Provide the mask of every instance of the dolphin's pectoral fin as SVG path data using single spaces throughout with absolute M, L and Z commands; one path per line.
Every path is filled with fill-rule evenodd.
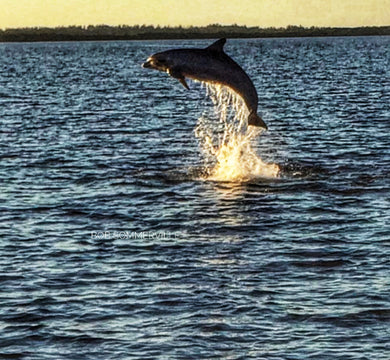
M 223 52 L 223 48 L 226 42 L 226 38 L 222 38 L 212 44 L 205 49 L 207 50 L 217 52 Z
M 178 79 L 181 84 L 188 90 L 190 90 L 190 89 L 185 79 L 185 77 L 180 78 Z
M 188 90 L 190 89 L 187 83 L 186 82 L 185 78 L 181 71 L 173 68 L 168 70 L 169 75 L 179 80 L 180 83 Z

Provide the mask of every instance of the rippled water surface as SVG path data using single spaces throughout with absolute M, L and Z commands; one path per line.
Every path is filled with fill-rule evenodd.
M 200 116 L 214 111 L 200 84 L 192 83 L 190 92 L 165 74 L 142 69 L 140 65 L 151 53 L 177 47 L 204 47 L 212 41 L 190 41 L 0 44 L 0 358 L 11 359 L 368 359 L 385 360 L 390 358 L 389 250 L 390 98 L 390 37 L 363 38 L 246 40 L 228 40 L 224 50 L 247 70 L 259 92 L 259 112 L 270 128 L 256 139 L 255 147 L 262 160 L 280 165 L 281 173 L 277 179 L 256 179 L 242 183 L 203 180 L 205 165 L 194 130 Z

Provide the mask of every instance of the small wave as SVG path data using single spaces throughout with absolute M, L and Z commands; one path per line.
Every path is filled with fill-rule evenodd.
M 386 309 L 371 309 L 354 312 L 346 313 L 337 313 L 331 314 L 325 313 L 321 314 L 299 313 L 289 313 L 287 317 L 289 321 L 301 321 L 323 323 L 329 323 L 335 325 L 349 327 L 359 327 L 365 324 L 375 323 L 382 322 L 388 322 L 390 319 L 390 309 L 384 308 Z

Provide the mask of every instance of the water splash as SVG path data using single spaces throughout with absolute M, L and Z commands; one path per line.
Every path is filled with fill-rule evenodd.
M 198 121 L 195 131 L 195 135 L 199 142 L 207 171 L 204 178 L 215 181 L 240 182 L 249 181 L 258 178 L 274 178 L 279 176 L 279 166 L 274 164 L 265 163 L 256 152 L 253 146 L 255 141 L 260 135 L 263 130 L 252 126 L 248 127 L 247 120 L 249 113 L 242 99 L 227 87 L 217 84 L 204 83 L 207 94 L 211 99 L 214 104 L 214 112 L 213 116 L 201 116 Z

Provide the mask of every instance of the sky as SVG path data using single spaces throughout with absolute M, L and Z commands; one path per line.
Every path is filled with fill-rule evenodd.
M 225 25 L 234 24 L 264 27 L 284 27 L 289 25 L 316 26 L 342 26 L 346 27 L 365 26 L 377 26 L 390 25 L 390 0 L 0 0 L 0 29 L 8 28 L 42 26 L 93 25 L 101 24 L 114 25 L 165 25 L 176 26 L 205 25 L 218 23 Z

